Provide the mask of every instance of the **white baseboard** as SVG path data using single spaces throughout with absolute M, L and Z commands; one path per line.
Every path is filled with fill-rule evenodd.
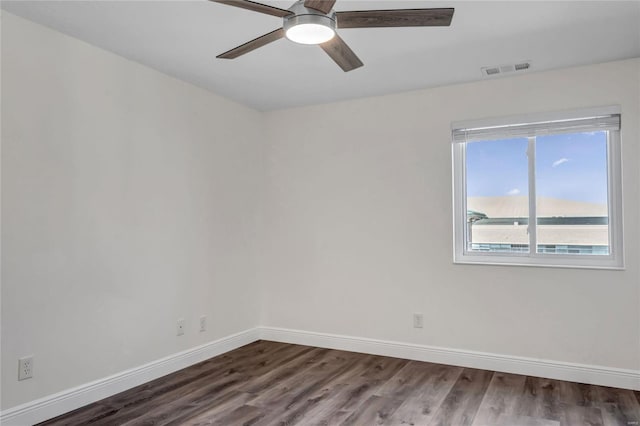
M 495 354 L 389 341 L 270 327 L 260 327 L 260 339 L 305 345 L 415 360 L 518 374 L 628 389 L 640 390 L 640 370 L 630 370 L 599 366 Z
M 3 411 L 0 415 L 0 424 L 4 426 L 20 426 L 31 425 L 57 416 L 155 379 L 258 340 L 259 330 L 254 328 L 219 339 L 211 342 L 149 363 L 132 369 L 36 400 Z
M 640 371 L 495 354 L 348 336 L 271 327 L 258 327 L 223 338 L 149 363 L 111 376 L 8 409 L 0 413 L 0 424 L 4 426 L 20 426 L 31 425 L 57 416 L 179 370 L 261 339 L 266 340 L 350 351 L 474 368 L 606 386 L 640 390 Z

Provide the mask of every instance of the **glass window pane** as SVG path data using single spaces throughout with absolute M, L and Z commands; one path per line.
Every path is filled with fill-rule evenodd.
M 529 240 L 527 230 L 529 212 L 528 203 L 528 158 L 526 154 L 528 143 L 526 138 L 473 142 L 466 144 L 466 180 L 467 198 L 466 249 L 472 252 L 529 253 Z
M 594 255 L 609 255 L 608 202 L 607 131 L 599 131 L 536 137 L 536 198 L 537 230 L 537 252 L 555 254 Z

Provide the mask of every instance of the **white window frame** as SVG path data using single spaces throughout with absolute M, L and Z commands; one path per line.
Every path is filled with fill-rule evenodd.
M 542 253 L 537 253 L 537 234 L 535 179 L 535 153 L 534 146 L 535 136 L 543 134 L 538 127 L 537 134 L 530 134 L 528 151 L 529 193 L 529 224 L 530 248 L 529 253 L 497 253 L 469 251 L 466 244 L 467 232 L 466 155 L 466 143 L 463 139 L 464 135 L 476 131 L 481 133 L 487 129 L 502 129 L 508 132 L 511 127 L 523 129 L 527 127 L 526 123 L 550 123 L 606 116 L 622 115 L 619 105 L 562 112 L 531 114 L 504 118 L 460 121 L 452 123 L 452 159 L 453 185 L 454 263 L 467 264 L 508 265 L 602 269 L 624 269 L 622 171 L 620 130 L 608 130 L 607 152 L 608 160 L 608 203 L 609 255 L 577 255 Z

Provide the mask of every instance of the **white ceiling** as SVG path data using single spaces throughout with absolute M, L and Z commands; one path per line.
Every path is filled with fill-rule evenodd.
M 282 19 L 204 0 L 151 1 L 12 1 L 2 0 L 2 9 L 47 26 L 260 110 L 269 110 L 376 95 L 482 79 L 480 67 L 533 60 L 532 72 L 640 56 L 640 1 L 487 1 L 363 0 L 338 0 L 336 10 L 392 9 L 397 8 L 456 7 L 451 27 L 415 28 L 343 29 L 340 33 L 366 66 L 345 74 L 318 46 L 302 46 L 283 39 L 233 60 L 215 59 L 216 55 L 281 26 Z M 263 0 L 267 4 L 287 9 L 294 1 Z

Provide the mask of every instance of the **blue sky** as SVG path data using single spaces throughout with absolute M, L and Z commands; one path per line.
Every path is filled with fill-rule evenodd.
M 536 148 L 536 189 L 538 196 L 605 204 L 607 200 L 606 132 L 589 132 L 591 133 L 567 134 L 537 137 Z M 470 197 L 479 196 L 528 195 L 528 160 L 526 154 L 528 142 L 526 138 L 467 143 L 467 193 Z

